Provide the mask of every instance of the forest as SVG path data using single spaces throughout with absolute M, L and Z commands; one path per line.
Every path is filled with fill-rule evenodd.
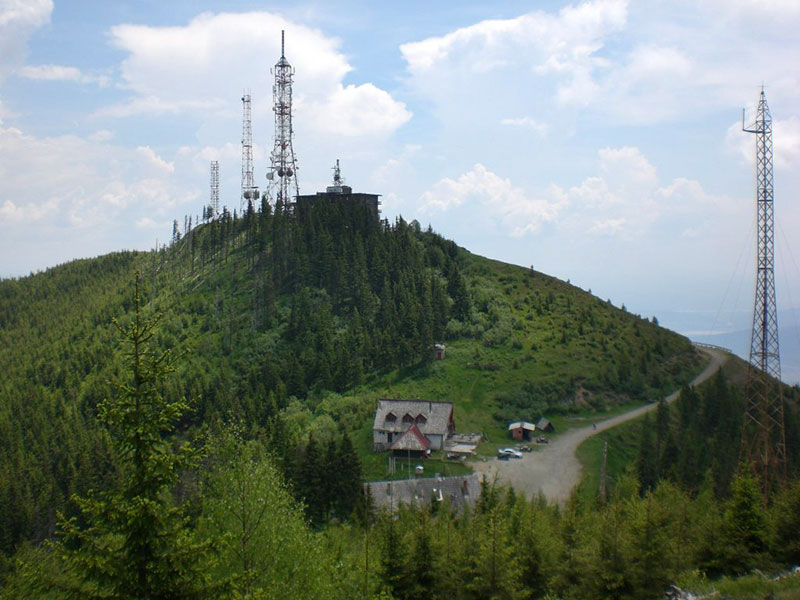
M 525 499 L 485 481 L 475 509 L 460 514 L 434 501 L 390 515 L 379 513 L 362 491 L 367 453 L 363 436 L 377 397 L 390 394 L 455 400 L 465 424 L 496 434 L 509 419 L 607 409 L 620 403 L 653 401 L 689 380 L 703 362 L 689 342 L 657 324 L 536 271 L 481 259 L 416 223 L 382 221 L 358 205 L 316 203 L 290 210 L 265 204 L 240 216 L 226 212 L 174 227 L 171 245 L 149 252 L 124 252 L 63 265 L 29 277 L 0 281 L 0 338 L 7 351 L 0 360 L 0 534 L 2 598 L 360 597 L 409 598 L 423 593 L 440 598 L 648 598 L 683 576 L 736 576 L 798 562 L 800 491 L 795 483 L 763 507 L 756 482 L 736 463 L 741 392 L 720 375 L 701 391 L 686 387 L 673 407 L 659 407 L 655 421 L 641 426 L 638 456 L 602 497 L 578 498 L 565 507 Z M 795 392 L 787 392 L 787 429 L 794 449 L 798 430 Z M 453 360 L 432 361 L 431 345 L 446 340 Z M 794 476 L 799 462 L 793 449 L 790 462 Z

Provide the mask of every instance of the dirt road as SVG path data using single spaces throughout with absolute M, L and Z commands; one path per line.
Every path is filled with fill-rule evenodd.
M 571 430 L 552 439 L 550 444 L 538 451 L 524 454 L 522 459 L 510 459 L 502 462 L 494 458 L 474 464 L 475 472 L 480 475 L 485 474 L 490 481 L 496 476 L 498 484 L 512 484 L 517 491 L 523 491 L 529 497 L 534 497 L 541 491 L 548 500 L 561 503 L 569 499 L 573 489 L 581 481 L 582 469 L 575 453 L 580 444 L 593 435 L 654 410 L 658 404 L 646 405 L 597 423 L 595 430 L 591 425 Z M 727 359 L 726 353 L 713 348 L 701 348 L 711 359 L 706 368 L 692 381 L 692 385 L 697 385 L 712 376 Z M 678 397 L 677 391 L 666 397 L 667 402 L 672 402 Z

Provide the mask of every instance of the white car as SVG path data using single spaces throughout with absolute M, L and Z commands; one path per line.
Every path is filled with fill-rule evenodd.
M 498 451 L 498 459 L 511 458 L 522 458 L 523 454 L 519 451 L 515 449 L 506 447 L 508 448 L 500 448 Z

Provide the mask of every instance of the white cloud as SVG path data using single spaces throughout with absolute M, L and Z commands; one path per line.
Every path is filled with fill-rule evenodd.
M 628 197 L 649 192 L 658 183 L 658 177 L 655 167 L 642 154 L 637 147 L 626 146 L 619 148 L 603 148 L 598 151 L 600 173 L 609 186 L 615 189 L 622 195 Z
M 800 167 L 800 117 L 792 115 L 787 119 L 781 119 L 774 121 L 773 126 L 774 161 L 776 169 L 781 169 L 797 171 Z
M 3 119 L 16 116 L 16 113 L 11 111 L 6 108 L 1 99 L 0 100 L 0 127 L 3 123 Z
M 593 223 L 589 229 L 589 232 L 599 234 L 617 235 L 622 232 L 626 224 L 626 219 L 622 217 L 619 218 L 598 220 Z
M 135 225 L 138 229 L 149 230 L 156 234 L 163 234 L 163 233 L 171 230 L 174 221 L 170 219 L 162 220 L 157 220 L 147 216 L 146 216 L 136 220 Z
M 353 85 L 342 86 L 341 83 L 322 103 L 317 103 L 314 110 L 303 111 L 307 114 L 306 122 L 316 130 L 337 135 L 383 135 L 393 132 L 411 118 L 411 114 L 403 103 L 395 101 L 390 94 L 368 83 L 357 86 Z
M 294 90 L 295 114 L 304 126 L 320 133 L 339 135 L 383 135 L 394 131 L 412 116 L 403 103 L 394 100 L 390 94 L 369 83 L 344 85 L 342 79 L 352 68 L 339 49 L 339 41 L 325 36 L 315 29 L 293 23 L 280 16 L 264 12 L 201 14 L 184 26 L 160 27 L 124 24 L 111 28 L 111 43 L 128 53 L 121 66 L 122 86 L 135 94 L 129 101 L 103 109 L 102 114 L 121 117 L 142 114 L 222 113 L 232 116 L 240 114 L 237 93 L 253 88 L 253 113 L 266 112 L 271 104 L 270 90 L 272 85 L 268 69 L 270 62 L 280 57 L 280 30 L 286 30 L 286 57 L 296 70 Z
M 97 143 L 105 142 L 111 140 L 114 136 L 113 132 L 109 130 L 105 129 L 101 129 L 94 132 L 90 134 L 87 138 L 89 141 Z
M 27 53 L 28 40 L 35 30 L 48 23 L 53 9 L 52 0 L 0 0 L 0 84 L 13 71 L 19 66 L 23 64 Z
M 159 156 L 148 146 L 137 146 L 137 152 L 146 159 L 148 163 L 156 167 L 158 169 L 170 173 L 174 172 L 175 168 L 173 162 L 167 162 Z
M 471 211 L 476 204 L 502 220 L 511 235 L 517 236 L 538 230 L 542 224 L 554 220 L 565 203 L 564 195 L 556 188 L 551 188 L 545 198 L 532 198 L 508 179 L 503 179 L 479 163 L 471 170 L 460 175 L 457 179 L 445 178 L 436 183 L 431 189 L 423 193 L 420 199 L 422 212 L 445 211 L 454 210 L 466 203 Z
M 406 62 L 410 89 L 432 102 L 440 119 L 457 118 L 466 122 L 487 111 L 518 112 L 521 97 L 538 110 L 531 116 L 556 130 L 588 113 L 583 122 L 596 123 L 601 119 L 612 124 L 651 124 L 703 117 L 713 110 L 738 106 L 757 81 L 766 80 L 777 101 L 795 107 L 800 100 L 800 83 L 795 66 L 800 47 L 796 32 L 800 24 L 800 3 L 790 0 L 770 2 L 761 16 L 769 15 L 769 20 L 751 18 L 762 3 L 758 0 L 700 3 L 684 0 L 665 4 L 659 0 L 640 0 L 634 3 L 596 0 L 568 6 L 556 12 L 537 11 L 510 19 L 485 20 L 438 36 L 400 46 Z
M 160 116 L 165 115 L 180 115 L 187 111 L 203 112 L 223 110 L 231 105 L 231 101 L 227 102 L 221 99 L 195 99 L 187 98 L 179 102 L 168 101 L 156 96 L 147 96 L 145 97 L 138 97 L 126 102 L 110 105 L 102 108 L 97 111 L 98 116 L 123 117 L 137 116 L 144 114 Z
M 24 223 L 37 223 L 60 227 L 69 226 L 80 228 L 117 222 L 132 215 L 164 215 L 175 209 L 178 199 L 184 201 L 197 195 L 181 187 L 174 177 L 174 164 L 161 158 L 149 146 L 132 150 L 98 141 L 95 135 L 87 138 L 71 135 L 40 138 L 26 134 L 18 129 L 0 127 L 0 178 L 3 182 L 4 199 L 0 211 L 4 218 L 2 229 Z
M 525 116 L 518 118 L 504 118 L 499 121 L 503 125 L 512 126 L 530 129 L 540 136 L 545 136 L 548 130 L 548 126 L 546 123 L 536 120 L 529 116 Z
M 596 53 L 603 47 L 605 38 L 625 27 L 628 3 L 624 0 L 595 0 L 575 6 L 567 6 L 554 15 L 537 11 L 513 19 L 487 20 L 456 30 L 445 35 L 405 44 L 400 48 L 414 79 L 418 80 L 420 89 L 436 89 L 436 82 L 442 79 L 468 82 L 461 72 L 478 74 L 505 69 L 516 64 L 523 64 L 529 71 L 540 75 L 555 74 L 559 80 L 557 96 L 561 102 L 584 104 L 595 94 L 594 71 L 606 67 L 607 61 Z
M 17 74 L 22 77 L 35 80 L 54 81 L 71 81 L 84 84 L 91 83 L 96 84 L 102 87 L 107 86 L 110 80 L 107 76 L 101 75 L 91 75 L 83 73 L 80 69 L 71 66 L 53 65 L 30 65 L 24 66 L 17 70 Z
M 578 185 L 566 188 L 554 183 L 542 188 L 543 192 L 533 194 L 488 170 L 481 163 L 456 178 L 442 178 L 420 197 L 420 209 L 429 214 L 446 213 L 452 217 L 470 215 L 469 222 L 492 222 L 507 235 L 516 236 L 541 233 L 543 225 L 548 224 L 562 235 L 583 237 L 594 235 L 610 236 L 631 240 L 672 231 L 682 231 L 699 226 L 707 226 L 737 210 L 730 199 L 707 193 L 699 182 L 679 177 L 664 185 L 660 183 L 656 169 L 636 147 L 600 148 L 597 163 L 598 174 L 587 177 Z
M 795 0 L 712 0 L 708 3 L 716 9 L 747 19 L 760 18 L 777 19 L 796 16 L 800 15 L 800 4 Z

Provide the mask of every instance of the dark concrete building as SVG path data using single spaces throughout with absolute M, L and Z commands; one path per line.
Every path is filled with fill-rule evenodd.
M 317 203 L 317 202 L 340 203 L 355 205 L 361 205 L 367 207 L 378 220 L 379 217 L 380 195 L 376 194 L 360 193 L 353 192 L 350 186 L 344 185 L 344 181 L 341 176 L 339 165 L 339 160 L 337 159 L 334 169 L 333 185 L 327 186 L 326 192 L 318 192 L 312 195 L 297 195 L 297 205 Z

